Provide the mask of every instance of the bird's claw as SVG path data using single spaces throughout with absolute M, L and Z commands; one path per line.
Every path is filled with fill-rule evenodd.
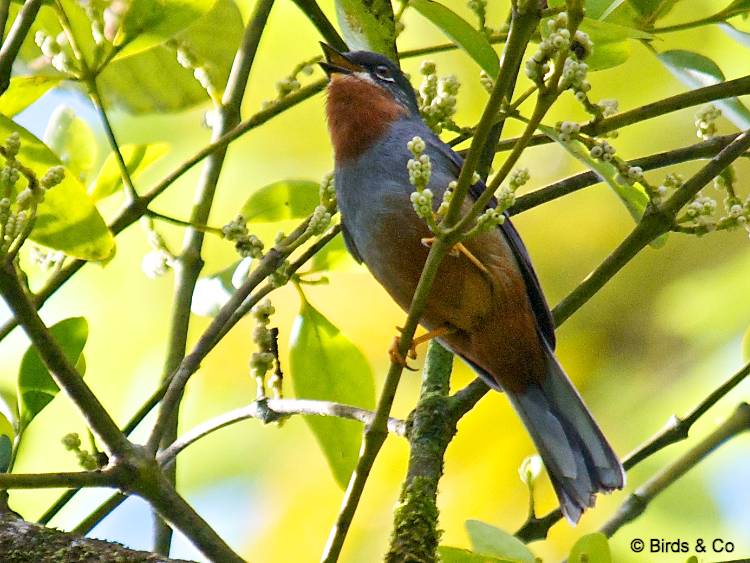
M 401 340 L 399 336 L 395 336 L 392 344 L 388 351 L 392 363 L 400 365 L 405 369 L 411 371 L 417 371 L 417 369 L 409 365 L 406 358 L 403 357 L 399 351 Z M 407 358 L 416 359 L 417 356 L 414 344 L 413 343 L 407 354 Z

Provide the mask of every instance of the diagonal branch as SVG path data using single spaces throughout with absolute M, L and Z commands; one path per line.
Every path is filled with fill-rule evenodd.
M 12 264 L 0 268 L 0 293 L 36 348 L 42 360 L 56 382 L 66 393 L 81 411 L 89 426 L 103 441 L 110 453 L 121 454 L 130 451 L 131 445 L 101 403 L 66 357 L 59 345 L 41 319 L 22 286 Z
M 651 241 L 669 231 L 679 210 L 686 204 L 712 179 L 750 148 L 750 133 L 746 132 L 740 135 L 687 181 L 675 194 L 658 209 L 649 207 L 638 225 L 614 251 L 566 297 L 554 308 L 553 313 L 556 323 L 559 325 L 582 306 L 594 295 Z
M 191 304 L 196 283 L 204 264 L 201 254 L 205 234 L 199 229 L 187 228 L 184 238 L 183 247 L 175 266 L 175 285 L 166 358 L 164 362 L 162 380 L 166 382 L 185 356 L 191 314 Z M 241 121 L 241 105 L 248 79 L 274 0 L 261 0 L 256 3 L 247 25 L 234 59 L 221 105 L 217 110 L 217 119 L 212 132 L 212 140 L 218 140 Z M 227 151 L 226 146 L 208 157 L 197 187 L 190 219 L 191 224 L 207 224 Z M 159 437 L 164 447 L 176 439 L 181 391 L 169 412 L 169 419 L 164 425 L 163 434 Z M 165 555 L 169 553 L 172 536 L 170 529 L 157 520 L 155 530 L 156 552 Z M 167 478 L 174 484 L 176 477 L 176 468 L 173 464 L 166 472 Z M 154 453 L 160 444 L 157 440 L 149 440 L 148 445 L 150 452 Z
M 735 410 L 731 416 L 712 432 L 682 456 L 652 477 L 637 489 L 620 507 L 614 516 L 603 525 L 600 531 L 610 537 L 624 525 L 636 518 L 644 512 L 650 502 L 657 496 L 720 446 L 732 438 L 743 432 L 750 431 L 750 404 L 742 402 Z
M 35 19 L 42 4 L 42 0 L 26 0 L 18 13 L 8 34 L 0 48 L 0 95 L 7 90 L 9 86 L 12 67 L 17 57 L 21 47 Z

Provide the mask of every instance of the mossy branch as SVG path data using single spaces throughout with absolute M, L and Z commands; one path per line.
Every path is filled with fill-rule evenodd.
M 451 412 L 448 394 L 454 355 L 433 339 L 428 348 L 419 402 L 409 418 L 407 434 L 411 448 L 408 470 L 394 516 L 394 523 L 389 550 L 385 558 L 389 563 L 437 561 L 437 549 L 439 544 L 438 511 L 436 503 L 438 484 L 443 472 L 443 461 L 445 452 L 456 431 L 456 421 Z

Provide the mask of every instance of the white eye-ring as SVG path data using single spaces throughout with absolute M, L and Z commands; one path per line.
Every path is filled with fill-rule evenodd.
M 391 70 L 387 66 L 383 65 L 380 65 L 375 68 L 374 74 L 380 79 L 387 81 L 394 82 L 394 78 L 393 78 Z

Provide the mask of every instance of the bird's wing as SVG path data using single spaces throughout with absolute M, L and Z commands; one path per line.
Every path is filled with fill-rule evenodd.
M 363 260 L 354 242 L 354 241 L 343 222 L 341 224 L 341 231 L 345 245 L 349 252 L 355 260 L 356 262 L 361 264 Z
M 540 333 L 545 339 L 553 350 L 556 342 L 554 321 L 537 276 L 533 267 L 527 250 L 519 234 L 510 220 L 509 214 L 505 213 L 506 220 L 499 228 L 512 250 L 523 276 L 526 286 L 528 295 Z M 435 135 L 426 140 L 428 144 L 453 165 L 457 176 L 463 164 L 463 159 Z M 475 201 L 486 188 L 485 184 L 481 181 L 470 187 L 469 194 Z M 496 207 L 498 201 L 493 197 L 487 206 L 492 208 Z

